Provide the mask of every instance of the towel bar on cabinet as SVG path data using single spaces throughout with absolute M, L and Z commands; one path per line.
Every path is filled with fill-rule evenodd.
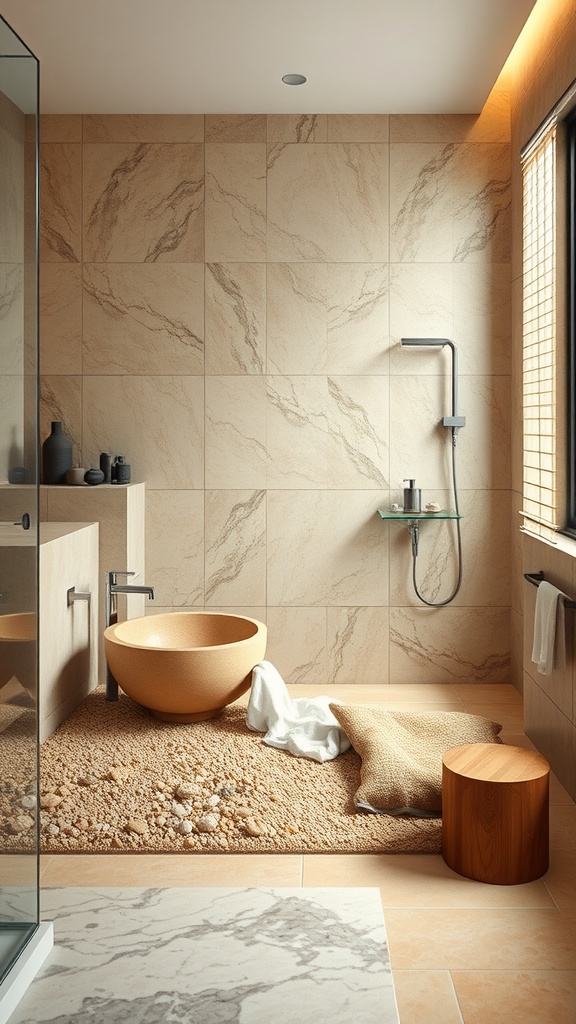
M 542 570 L 536 573 L 525 573 L 524 577 L 528 582 L 537 587 L 544 579 L 544 574 Z M 564 604 L 565 608 L 576 609 L 576 601 L 564 600 Z

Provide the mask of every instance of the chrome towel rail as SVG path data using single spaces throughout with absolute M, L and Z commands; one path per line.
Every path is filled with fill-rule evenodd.
M 525 573 L 524 577 L 528 582 L 537 587 L 544 579 L 544 571 L 540 571 L 536 573 Z M 576 602 L 571 600 L 564 600 L 564 604 L 565 608 L 576 609 Z

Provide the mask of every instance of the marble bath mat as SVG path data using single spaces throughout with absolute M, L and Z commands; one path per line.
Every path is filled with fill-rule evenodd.
M 42 920 L 54 919 L 55 947 L 12 1016 L 9 1024 L 146 1024 L 186 1022 L 190 1024 L 268 1024 L 275 1020 L 289 1024 L 399 1024 L 391 974 L 380 894 L 377 888 L 322 889 L 270 888 L 73 888 L 44 890 Z

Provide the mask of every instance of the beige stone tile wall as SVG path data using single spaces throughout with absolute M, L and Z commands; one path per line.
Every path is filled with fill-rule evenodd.
M 146 480 L 146 577 L 157 589 L 156 608 L 216 608 L 256 613 L 269 624 L 269 657 L 288 681 L 327 684 L 508 682 L 510 627 L 510 289 L 509 124 L 507 95 L 495 92 L 481 116 L 257 115 L 47 117 L 42 124 L 42 434 L 52 419 L 62 419 L 83 465 L 96 464 L 101 450 L 125 453 L 135 480 Z M 375 510 L 401 497 L 404 477 L 416 477 L 425 497 L 451 505 L 448 433 L 439 423 L 450 410 L 449 360 L 445 350 L 401 350 L 402 335 L 453 337 L 460 351 L 460 411 L 468 417 L 457 448 L 463 514 L 464 582 L 456 601 L 443 611 L 423 608 L 411 586 L 410 536 L 404 527 L 381 522 Z M 456 578 L 454 526 L 429 522 L 422 527 L 418 575 L 423 591 L 434 601 L 448 596 Z
M 2 228 L 0 243 L 0 327 L 2 342 L 0 349 L 0 404 L 2 423 L 0 447 L 0 482 L 7 483 L 11 468 L 24 464 L 26 443 L 25 430 L 26 406 L 25 401 L 25 373 L 27 369 L 25 358 L 25 298 L 26 280 L 25 215 L 26 197 L 25 180 L 26 158 L 26 125 L 24 116 L 7 96 L 0 92 L 0 144 L 2 157 L 0 163 L 0 221 Z

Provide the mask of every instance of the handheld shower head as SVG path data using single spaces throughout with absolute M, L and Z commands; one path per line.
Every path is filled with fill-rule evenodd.
M 454 439 L 456 436 L 456 429 L 465 426 L 466 421 L 464 416 L 459 416 L 457 412 L 458 386 L 458 353 L 456 345 L 452 340 L 444 338 L 401 338 L 401 345 L 404 347 L 410 346 L 417 347 L 437 347 L 450 346 L 452 357 L 452 415 L 443 417 L 443 425 L 452 428 Z

